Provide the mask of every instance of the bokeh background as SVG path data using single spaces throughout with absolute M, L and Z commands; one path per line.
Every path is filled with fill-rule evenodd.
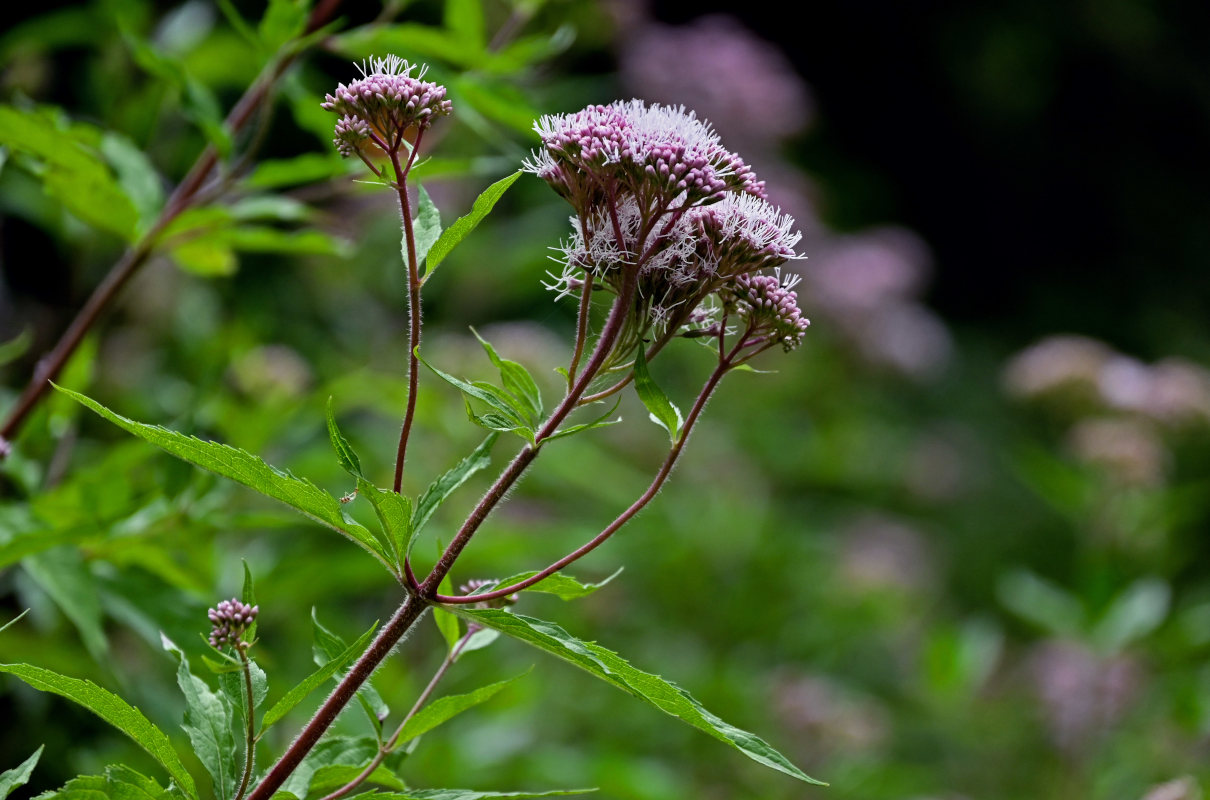
M 1196 798 L 1210 774 L 1210 529 L 1210 148 L 1210 6 L 1177 2 L 832 3 L 803 6 L 793 24 L 774 3 L 494 2 L 481 6 L 497 52 L 532 41 L 525 55 L 490 63 L 423 31 L 460 35 L 459 3 L 414 2 L 397 6 L 345 5 L 340 33 L 293 70 L 254 139 L 240 138 L 224 205 L 282 234 L 270 244 L 205 236 L 154 260 L 122 295 L 63 379 L 126 415 L 227 441 L 312 478 L 337 495 L 348 491 L 321 424 L 328 396 L 361 457 L 387 482 L 401 403 L 406 324 L 393 202 L 334 167 L 320 95 L 352 77 L 348 60 L 388 50 L 430 64 L 459 107 L 420 175 L 448 223 L 529 152 L 533 116 L 629 97 L 693 107 L 751 164 L 803 230 L 800 302 L 814 323 L 802 348 L 724 383 L 668 488 L 624 532 L 572 571 L 592 580 L 626 568 L 606 589 L 573 604 L 527 596 L 521 605 L 680 683 L 726 720 L 759 733 L 831 787 L 810 789 L 769 771 L 559 663 L 506 641 L 461 660 L 446 689 L 458 691 L 537 667 L 493 702 L 425 737 L 404 769 L 414 785 L 508 789 L 595 785 L 607 799 L 734 798 Z M 238 489 L 176 463 L 56 398 L 32 418 L 0 472 L 0 599 L 6 616 L 32 614 L 0 635 L 0 660 L 37 663 L 117 689 L 168 728 L 182 713 L 159 630 L 199 653 L 206 606 L 239 590 L 244 558 L 256 574 L 262 614 L 259 655 L 276 693 L 310 671 L 310 610 L 350 638 L 394 608 L 391 581 L 355 549 Z M 206 115 L 231 106 L 264 60 L 210 1 L 99 0 L 14 10 L 0 38 L 0 91 L 9 105 L 59 105 L 72 120 L 118 134 L 172 186 L 203 147 Z M 491 377 L 470 325 L 556 390 L 575 315 L 540 287 L 570 212 L 545 186 L 527 177 L 446 264 L 426 295 L 426 352 L 448 372 Z M 38 162 L 15 151 L 0 170 L 0 343 L 3 411 L 122 248 L 118 238 L 86 225 L 43 190 Z M 629 397 L 619 426 L 552 448 L 459 564 L 459 581 L 541 566 L 595 533 L 644 488 L 661 457 L 660 434 Z M 23 798 L 119 758 L 152 771 L 145 758 L 85 711 L 0 680 L 0 769 L 15 766 L 43 741 L 48 749 Z M 411 469 L 427 481 L 478 441 L 453 390 L 427 385 Z M 440 658 L 440 637 L 428 622 L 376 680 L 391 706 L 405 710 Z M 708 357 L 686 341 L 654 365 L 659 382 L 684 406 L 710 369 Z M 483 483 L 457 495 L 419 552 L 435 552 Z M 254 24 L 262 5 L 230 3 Z M 179 71 L 156 68 L 139 41 Z

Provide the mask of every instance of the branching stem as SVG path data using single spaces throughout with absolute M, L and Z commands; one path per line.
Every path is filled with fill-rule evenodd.
M 235 796 L 235 800 L 242 800 L 247 789 L 254 768 L 256 739 L 254 724 L 254 696 L 250 661 L 246 652 L 248 645 L 244 642 L 239 642 L 236 649 L 242 664 L 246 704 L 245 761 L 241 781 Z

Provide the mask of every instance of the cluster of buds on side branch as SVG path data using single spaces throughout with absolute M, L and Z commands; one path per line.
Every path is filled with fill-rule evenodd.
M 243 636 L 259 614 L 259 606 L 246 604 L 234 598 L 227 601 L 222 601 L 214 608 L 208 609 L 208 617 L 212 624 L 209 642 L 215 649 L 230 645 L 238 647 L 243 643 Z

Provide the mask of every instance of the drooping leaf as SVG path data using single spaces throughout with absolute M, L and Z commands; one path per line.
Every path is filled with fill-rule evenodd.
M 572 636 L 556 624 L 496 609 L 471 609 L 464 606 L 455 610 L 460 616 L 536 647 L 576 666 L 612 685 L 637 697 L 652 706 L 732 746 L 756 762 L 808 783 L 820 784 L 804 773 L 762 739 L 725 722 L 704 708 L 684 690 L 656 675 L 637 669 L 615 653 L 594 643 L 584 641 Z
M 117 696 L 89 681 L 69 677 L 41 668 L 25 664 L 0 664 L 0 671 L 14 675 L 36 689 L 53 693 L 78 703 L 127 735 L 163 766 L 189 798 L 198 798 L 195 783 L 172 747 L 167 736 L 140 712 Z
M 511 185 L 521 176 L 521 170 L 497 181 L 487 188 L 474 202 L 470 212 L 445 229 L 429 251 L 424 279 L 428 279 L 458 243 L 464 240 L 484 219 Z
M 214 791 L 221 800 L 226 800 L 234 795 L 239 766 L 236 762 L 235 716 L 233 707 L 224 695 L 214 691 L 201 679 L 191 673 L 185 653 L 165 636 L 162 640 L 163 648 L 178 660 L 177 682 L 187 702 L 183 727 L 187 734 L 194 752 L 212 778 Z
M 551 435 L 542 440 L 543 444 L 554 440 L 571 436 L 590 430 L 621 423 L 621 417 L 610 419 L 616 411 L 621 401 L 620 397 L 607 412 L 596 419 L 586 423 L 581 423 L 558 429 Z
M 421 708 L 403 727 L 399 741 L 404 742 L 426 733 L 466 710 L 485 702 L 511 683 L 527 673 L 485 686 L 468 693 L 442 697 Z
M 331 660 L 341 658 L 349 648 L 343 639 L 319 622 L 316 611 L 312 609 L 312 628 L 314 640 L 314 653 L 316 665 L 325 666 Z M 357 694 L 358 700 L 374 728 L 376 733 L 380 733 L 383 720 L 389 715 L 389 708 L 368 679 L 362 685 Z
M 368 645 L 377 627 L 376 622 L 352 644 L 339 653 L 336 657 L 328 660 L 318 669 L 288 691 L 285 695 L 266 711 L 261 723 L 262 732 L 280 720 L 313 691 L 354 660 Z
M 524 366 L 517 362 L 501 358 L 496 352 L 493 346 L 472 328 L 472 332 L 484 348 L 489 358 L 500 374 L 503 387 L 522 403 L 527 413 L 527 420 L 535 426 L 543 414 L 543 406 L 540 391 L 532 376 Z
M 239 449 L 215 442 L 208 442 L 158 426 L 143 424 L 118 415 L 88 397 L 57 386 L 60 391 L 125 430 L 184 460 L 253 489 L 268 497 L 278 500 L 316 521 L 340 533 L 364 548 L 391 570 L 390 558 L 377 539 L 369 530 L 344 516 L 339 501 L 310 482 L 274 468 L 259 458 Z
M 413 514 L 412 528 L 414 537 L 425 525 L 439 506 L 460 486 L 474 474 L 490 465 L 490 451 L 499 435 L 494 433 L 489 435 L 465 458 L 431 484 L 417 502 Z
M 592 594 L 609 583 L 621 573 L 623 568 L 619 568 L 612 574 L 597 583 L 585 583 L 559 572 L 553 573 L 535 584 L 523 590 L 552 594 L 563 600 L 577 599 Z M 492 591 L 499 588 L 503 588 L 528 579 L 537 574 L 536 570 L 518 574 L 499 581 L 493 585 L 483 587 L 482 591 Z
M 674 443 L 678 440 L 683 419 L 679 410 L 667 397 L 654 381 L 648 370 L 643 347 L 637 349 L 633 368 L 635 391 L 649 412 L 652 420 L 666 430 L 670 437 L 670 442 Z
M 44 745 L 40 745 L 33 754 L 18 766 L 0 773 L 0 800 L 5 800 L 11 792 L 27 783 L 43 751 Z

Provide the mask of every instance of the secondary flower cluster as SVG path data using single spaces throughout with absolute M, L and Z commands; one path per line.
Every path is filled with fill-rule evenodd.
M 334 143 L 341 154 L 348 157 L 370 142 L 386 152 L 396 152 L 404 140 L 429 127 L 436 118 L 452 113 L 452 105 L 446 97 L 446 89 L 441 85 L 423 80 L 426 69 L 393 55 L 382 58 L 374 58 L 359 67 L 363 77 L 348 84 L 339 84 L 334 94 L 327 94 L 321 106 L 342 116 L 336 125 Z
M 234 598 L 228 601 L 221 601 L 216 608 L 208 609 L 208 617 L 213 625 L 209 638 L 210 645 L 218 648 L 228 644 L 235 645 L 240 642 L 244 633 L 258 615 L 259 606 L 250 606 Z
M 709 325 L 711 303 L 729 317 L 747 319 L 746 338 L 768 342 L 772 334 L 788 350 L 800 344 L 807 323 L 798 310 L 796 293 L 778 278 L 760 279 L 759 273 L 800 257 L 794 249 L 801 238 L 792 219 L 767 202 L 763 184 L 739 156 L 725 149 L 709 125 L 681 107 L 650 105 L 634 100 L 587 108 L 574 114 L 545 116 L 534 125 L 544 146 L 524 165 L 574 206 L 572 237 L 560 247 L 564 269 L 551 285 L 561 296 L 579 292 L 587 277 L 616 293 L 633 284 L 635 298 L 632 330 L 622 340 L 627 347 L 636 346 L 651 327 L 663 336 L 689 325 L 697 336 Z

